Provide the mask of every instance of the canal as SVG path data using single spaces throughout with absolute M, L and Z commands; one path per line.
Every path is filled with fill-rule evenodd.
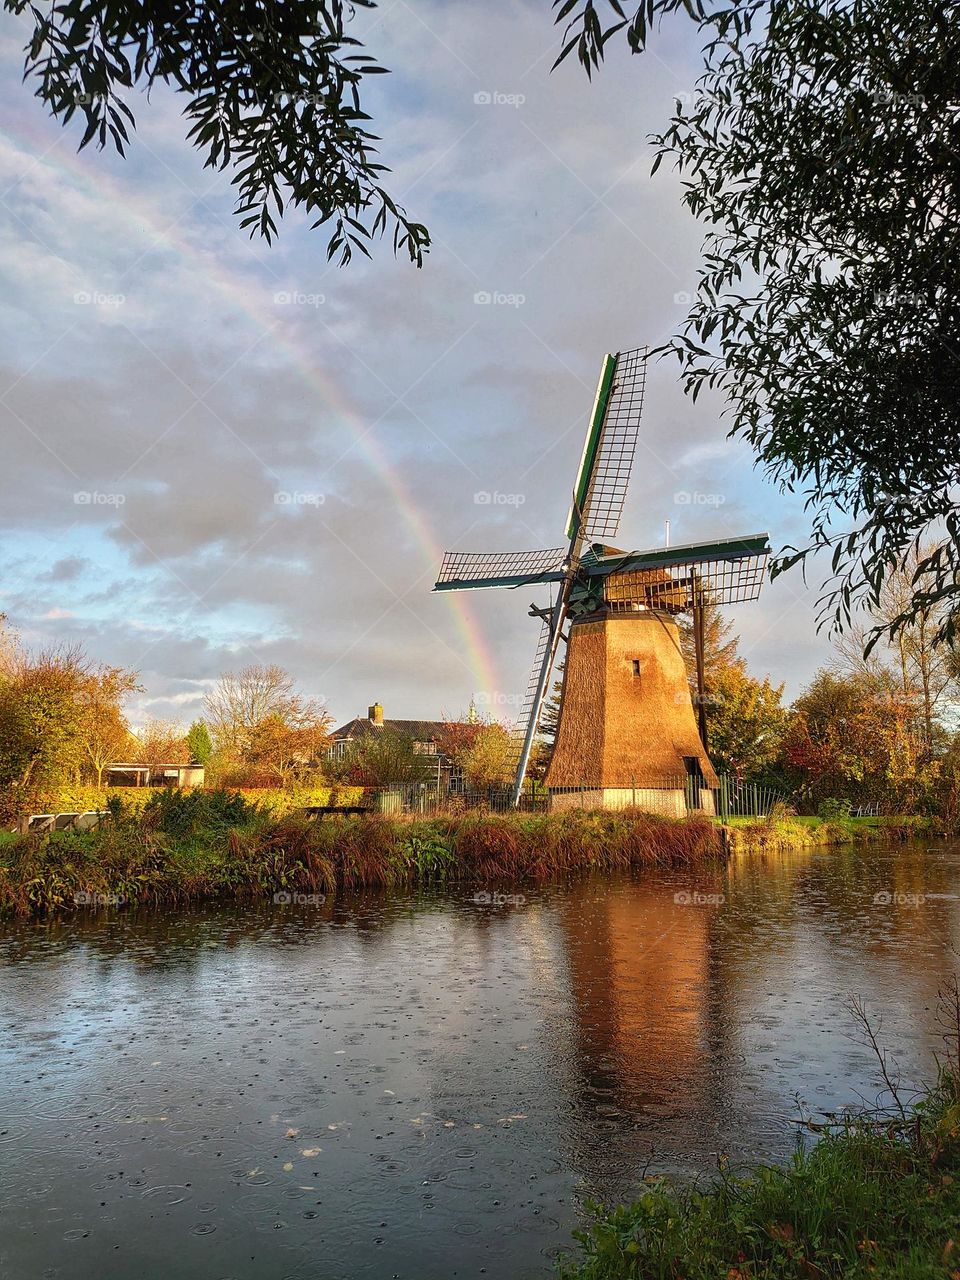
M 795 854 L 689 872 L 650 872 L 533 888 L 508 884 L 444 891 L 159 914 L 105 911 L 59 922 L 0 924 L 0 1274 L 7 1280 L 155 1277 L 171 1280 L 546 1278 L 589 1199 L 614 1201 L 630 1196 L 649 1173 L 709 1176 L 721 1153 L 734 1162 L 785 1158 L 795 1145 L 799 1109 L 818 1114 L 878 1096 L 878 1065 L 858 1037 L 848 1001 L 861 996 L 907 1086 L 929 1078 L 938 1039 L 937 983 L 959 965 L 960 848 L 943 844 Z

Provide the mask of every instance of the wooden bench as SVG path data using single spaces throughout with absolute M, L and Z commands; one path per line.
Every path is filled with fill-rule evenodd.
M 305 806 L 303 811 L 313 817 L 321 817 L 334 814 L 355 815 L 369 814 L 375 811 L 371 807 L 359 805 L 340 806 L 336 805 L 317 805 L 315 806 Z

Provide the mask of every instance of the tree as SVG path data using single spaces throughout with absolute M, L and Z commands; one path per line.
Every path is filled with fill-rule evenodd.
M 728 666 L 740 660 L 738 651 L 739 637 L 733 634 L 733 623 L 723 615 L 719 606 L 707 599 L 703 606 L 704 666 L 706 677 L 712 671 Z M 681 646 L 692 694 L 696 693 L 697 678 L 694 629 L 692 614 L 688 613 L 678 616 L 678 629 L 680 633 Z
M 470 721 L 461 719 L 457 721 L 444 720 L 436 744 L 438 752 L 446 756 L 456 765 L 460 765 L 465 754 L 471 748 L 485 723 L 481 720 Z
M 135 121 L 127 99 L 136 87 L 149 93 L 159 83 L 186 97 L 187 139 L 205 155 L 205 167 L 233 170 L 240 226 L 271 240 L 288 203 L 315 217 L 313 225 L 332 224 L 327 254 L 346 264 L 356 248 L 369 257 L 367 241 L 391 228 L 395 252 L 405 251 L 419 267 L 430 243 L 426 228 L 408 218 L 379 182 L 386 167 L 377 160 L 376 136 L 367 130 L 359 92 L 362 77 L 385 71 L 347 29 L 355 10 L 376 8 L 374 1 L 263 0 L 249 5 L 164 0 L 148 5 L 127 0 L 107 5 L 90 0 L 39 7 L 25 0 L 3 0 L 8 12 L 30 15 L 34 25 L 25 49 L 24 75 L 52 115 L 66 124 L 78 113 L 85 126 L 80 147 L 94 140 L 101 150 L 110 141 L 122 156 Z
M 895 634 L 932 606 L 952 602 L 935 623 L 939 639 L 954 635 L 960 598 L 960 511 L 953 500 L 960 475 L 960 343 L 960 165 L 956 162 L 960 143 L 960 11 L 953 0 L 901 0 L 856 4 L 803 0 L 651 0 L 628 14 L 618 0 L 607 0 L 612 21 L 606 27 L 593 0 L 561 6 L 558 19 L 571 23 L 559 61 L 575 50 L 588 73 L 600 65 L 608 42 L 620 32 L 635 53 L 647 47 L 655 22 L 681 9 L 697 22 L 706 42 L 703 73 L 692 103 L 679 102 L 671 123 L 657 141 L 656 165 L 671 158 L 684 179 L 684 203 L 708 228 L 696 299 L 680 332 L 666 347 L 678 358 L 688 393 L 717 387 L 726 395 L 732 434 L 746 438 L 782 490 L 802 489 L 811 518 L 809 537 L 778 555 L 773 571 L 782 572 L 820 550 L 830 553 L 833 576 L 822 599 L 822 619 L 843 630 L 861 602 L 875 609 L 892 570 L 905 567 L 918 545 L 928 543 L 901 609 L 867 639 Z
M 466 783 L 470 788 L 483 789 L 492 786 L 502 786 L 512 781 L 517 759 L 515 742 L 508 728 L 496 723 L 490 723 L 482 726 L 471 745 L 464 753 L 460 761 Z
M 416 752 L 412 738 L 388 727 L 365 735 L 352 744 L 345 757 L 335 767 L 334 772 L 346 781 L 358 786 L 379 787 L 427 782 L 436 778 L 437 756 Z
M 202 719 L 193 722 L 187 732 L 185 739 L 191 757 L 191 761 L 204 766 L 209 762 L 213 751 L 213 747 L 211 739 L 206 723 Z
M 225 673 L 203 703 L 215 750 L 242 754 L 248 747 L 252 732 L 260 722 L 269 716 L 277 715 L 284 719 L 289 717 L 296 696 L 292 677 L 282 668 L 275 665 L 251 665 L 235 673 Z
M 254 769 L 267 775 L 283 788 L 293 781 L 299 781 L 316 766 L 328 744 L 331 719 L 326 713 L 303 712 L 292 719 L 274 713 L 266 717 L 253 729 L 245 755 L 246 762 Z
M 708 754 L 718 772 L 734 774 L 738 779 L 759 781 L 767 776 L 780 756 L 787 719 L 786 709 L 782 705 L 783 684 L 773 685 L 768 677 L 760 681 L 748 675 L 743 659 L 719 666 L 710 672 L 706 680 L 708 703 Z
M 122 757 L 130 742 L 131 734 L 122 709 L 122 701 L 130 693 L 140 689 L 136 672 L 114 667 L 100 667 L 90 672 L 79 691 L 79 699 L 82 710 L 81 737 L 84 754 L 94 773 L 96 787 L 102 786 L 104 768 Z
M 908 812 L 915 809 L 936 771 L 930 768 L 912 703 L 904 695 L 894 674 L 888 671 L 842 675 L 828 670 L 820 671 L 793 706 L 784 741 L 784 760 L 794 772 L 797 790 L 812 804 L 829 797 L 871 802 L 878 801 Z
M 302 776 L 324 751 L 331 722 L 329 714 L 318 701 L 306 698 L 297 691 L 289 674 L 278 666 L 251 665 L 236 673 L 226 673 L 205 700 L 206 718 L 211 730 L 215 756 L 213 761 L 219 773 L 235 781 L 264 775 L 284 786 L 290 778 Z
M 59 648 L 32 654 L 20 650 L 11 672 L 0 680 L 0 808 L 5 819 L 53 803 L 62 784 L 78 779 L 85 759 L 83 698 L 92 672 L 79 648 Z
M 162 765 L 184 765 L 190 763 L 190 754 L 181 723 L 159 719 L 147 720 L 136 735 L 134 751 L 134 762 L 156 768 Z
M 921 703 L 925 742 L 929 748 L 934 744 L 938 715 L 945 705 L 956 697 L 960 672 L 960 655 L 952 645 L 948 645 L 938 638 L 943 633 L 948 615 L 954 606 L 945 600 L 920 605 L 912 614 L 909 624 L 896 628 L 896 621 L 907 611 L 915 584 L 925 585 L 926 574 L 920 565 L 933 549 L 913 550 L 903 564 L 890 573 L 882 587 L 875 616 L 881 626 L 883 637 L 894 654 L 904 695 L 918 697 Z

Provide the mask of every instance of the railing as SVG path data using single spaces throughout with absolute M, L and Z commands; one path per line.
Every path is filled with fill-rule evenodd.
M 739 781 L 731 776 L 721 776 L 717 787 L 711 789 L 701 777 L 684 775 L 632 779 L 619 786 L 601 788 L 588 784 L 547 790 L 541 782 L 528 782 L 518 807 L 521 811 L 534 812 L 568 809 L 638 809 L 677 817 L 699 813 L 721 817 L 765 817 L 776 805 L 788 802 L 788 797 L 775 788 Z M 504 813 L 513 809 L 511 788 L 506 784 L 443 791 L 432 782 L 384 787 L 368 793 L 365 801 L 373 811 L 386 815 L 397 814 L 427 815 L 438 813 L 477 812 Z
M 779 804 L 789 804 L 789 797 L 777 789 L 759 784 L 739 782 L 735 777 L 723 775 L 719 779 L 720 785 L 716 790 L 716 812 L 721 818 L 734 817 L 765 817 Z

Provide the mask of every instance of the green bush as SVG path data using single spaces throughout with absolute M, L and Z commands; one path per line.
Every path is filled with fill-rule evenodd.
M 148 825 L 169 835 L 181 837 L 202 834 L 216 835 L 230 828 L 239 827 L 251 822 L 259 813 L 258 808 L 241 794 L 224 790 L 209 792 L 197 790 L 188 791 L 164 788 L 154 791 L 143 811 L 143 821 Z
M 851 803 L 849 799 L 837 798 L 825 798 L 818 804 L 817 816 L 824 820 L 833 821 L 840 820 L 850 817 Z

